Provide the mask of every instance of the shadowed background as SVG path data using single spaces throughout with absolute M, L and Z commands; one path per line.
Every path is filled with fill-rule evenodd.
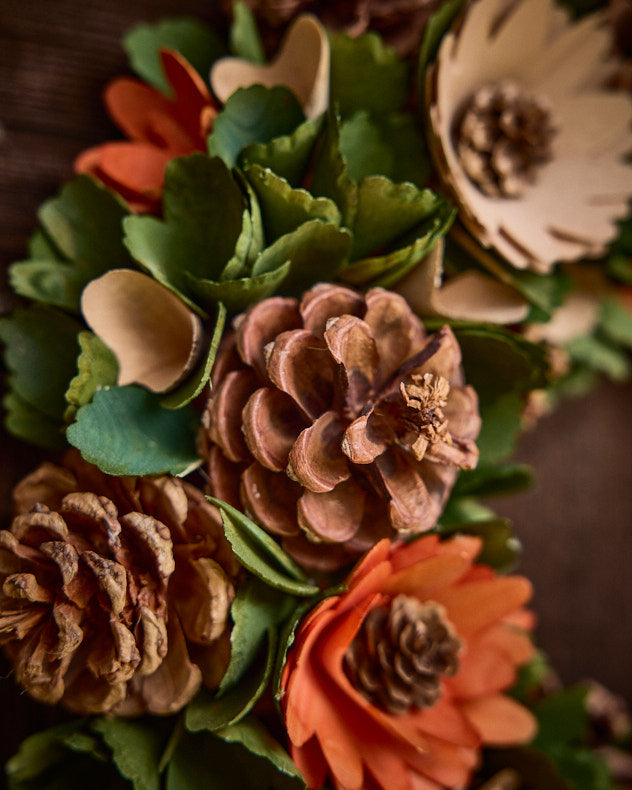
M 516 459 L 536 466 L 538 479 L 533 490 L 492 502 L 499 515 L 511 517 L 524 546 L 521 570 L 534 582 L 539 620 L 538 639 L 566 683 L 592 676 L 632 701 L 632 386 L 603 385 L 586 399 L 568 401 L 521 440 Z M 122 33 L 135 23 L 187 12 L 207 20 L 219 19 L 218 0 L 47 0 L 0 0 L 0 261 L 1 265 L 0 310 L 5 311 L 10 303 L 5 276 L 6 265 L 25 256 L 27 239 L 35 225 L 35 212 L 40 203 L 57 192 L 61 182 L 71 177 L 73 157 L 87 146 L 119 136 L 102 108 L 101 93 L 109 78 L 128 72 L 125 56 L 118 43 Z M 0 761 L 13 754 L 23 736 L 54 721 L 58 713 L 31 702 L 14 688 L 7 664 L 0 663 Z M 0 433 L 0 514 L 7 518 L 11 486 L 40 459 L 36 452 Z

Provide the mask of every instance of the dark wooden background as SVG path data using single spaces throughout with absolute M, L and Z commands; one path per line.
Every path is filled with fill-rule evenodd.
M 632 386 L 605 385 L 585 399 L 569 402 L 522 439 L 517 458 L 536 466 L 539 478 L 534 490 L 495 503 L 500 514 L 512 517 L 525 548 L 521 570 L 535 582 L 540 641 L 566 682 L 594 676 L 632 701 Z M 0 292 L 0 307 L 5 310 L 9 300 L 3 275 L 7 264 L 24 256 L 26 239 L 34 226 L 37 205 L 57 191 L 60 182 L 71 177 L 71 164 L 76 154 L 87 146 L 117 136 L 101 105 L 101 91 L 109 79 L 128 70 L 119 42 L 122 32 L 135 23 L 187 12 L 206 19 L 219 18 L 219 3 L 212 0 L 65 0 L 0 0 L 0 254 L 3 276 Z M 0 759 L 10 755 L 23 735 L 51 721 L 54 713 L 30 702 L 15 690 L 7 667 L 0 684 Z M 36 461 L 33 452 L 0 433 L 0 512 L 7 513 L 9 491 L 14 481 Z

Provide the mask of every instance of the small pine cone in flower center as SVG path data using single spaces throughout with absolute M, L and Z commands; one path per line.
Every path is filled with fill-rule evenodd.
M 344 671 L 354 687 L 373 704 L 395 715 L 431 706 L 441 697 L 441 677 L 454 675 L 458 668 L 458 654 L 461 644 L 446 616 L 443 607 L 433 601 L 421 602 L 412 596 L 398 595 L 388 605 L 372 609 L 363 622 L 360 630 L 350 645 L 344 657 Z
M 301 300 L 277 297 L 265 300 L 235 320 L 235 332 L 224 339 L 215 367 L 213 389 L 203 417 L 202 451 L 208 462 L 211 494 L 241 509 L 271 533 L 280 537 L 286 550 L 307 569 L 329 571 L 346 564 L 384 537 L 420 533 L 434 526 L 460 468 L 473 468 L 478 457 L 474 441 L 480 427 L 476 393 L 463 383 L 460 349 L 448 326 L 429 336 L 402 296 L 377 288 L 363 296 L 342 286 L 322 284 L 308 291 Z
M 507 81 L 494 85 L 488 85 L 481 88 L 472 96 L 457 119 L 455 131 L 456 150 L 462 165 L 469 178 L 486 194 L 493 197 L 518 197 L 524 192 L 527 186 L 535 180 L 537 168 L 551 159 L 552 153 L 551 144 L 554 134 L 549 110 L 538 100 L 529 96 L 514 82 Z

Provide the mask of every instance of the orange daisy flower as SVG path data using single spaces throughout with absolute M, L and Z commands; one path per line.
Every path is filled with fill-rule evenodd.
M 525 629 L 533 626 L 531 613 L 522 607 L 532 594 L 529 580 L 518 576 L 498 576 L 491 568 L 473 563 L 482 546 L 478 538 L 462 536 L 441 542 L 434 534 L 407 544 L 382 541 L 373 548 L 349 578 L 345 593 L 327 598 L 306 617 L 299 628 L 282 675 L 283 705 L 293 758 L 311 788 L 321 787 L 329 774 L 336 790 L 435 790 L 465 786 L 477 764 L 481 746 L 525 743 L 535 735 L 536 723 L 530 712 L 502 693 L 514 683 L 517 666 L 531 658 L 534 649 Z
M 206 138 L 217 114 L 217 107 L 199 74 L 177 51 L 164 49 L 159 53 L 166 78 L 172 89 L 173 98 L 168 98 L 156 89 L 138 80 L 130 78 L 119 78 L 110 83 L 104 92 L 104 99 L 109 115 L 130 141 L 113 141 L 85 150 L 75 161 L 75 171 L 92 175 L 119 194 L 127 201 L 133 211 L 145 213 L 159 210 L 164 184 L 164 170 L 169 161 L 177 157 L 206 150 Z

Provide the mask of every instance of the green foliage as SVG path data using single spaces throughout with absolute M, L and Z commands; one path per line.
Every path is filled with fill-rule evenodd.
M 408 87 L 408 65 L 399 58 L 394 50 L 386 46 L 377 34 L 371 32 L 355 38 L 342 34 L 330 34 L 331 54 L 330 98 L 332 106 L 338 106 L 340 113 L 345 117 L 359 110 L 381 113 L 400 110 L 406 102 Z
M 291 134 L 304 122 L 305 118 L 299 101 L 288 88 L 281 86 L 267 88 L 261 85 L 254 85 L 247 88 L 240 88 L 227 100 L 224 107 L 215 120 L 213 130 L 208 140 L 208 151 L 211 156 L 218 156 L 231 168 L 237 164 L 240 153 L 248 145 L 254 143 L 267 143 L 278 137 Z
M 420 104 L 424 107 L 424 86 L 426 70 L 430 62 L 436 57 L 441 41 L 465 5 L 465 0 L 444 0 L 438 7 L 434 14 L 430 17 L 425 27 L 419 52 L 418 67 L 418 81 L 420 89 Z
M 34 237 L 30 246 L 31 259 L 15 263 L 9 268 L 9 278 L 12 287 L 19 295 L 75 312 L 79 312 L 79 299 L 82 290 L 88 282 L 112 268 L 131 268 L 133 264 L 121 238 L 121 223 L 128 211 L 123 202 L 112 193 L 87 176 L 80 176 L 63 187 L 58 196 L 47 201 L 40 208 L 38 214 L 42 230 Z
M 288 754 L 261 723 L 253 717 L 249 716 L 235 724 L 218 731 L 217 735 L 227 742 L 242 744 L 250 753 L 266 759 L 276 767 L 281 773 L 297 779 L 302 780 L 300 773 Z
M 259 165 L 264 168 L 268 168 L 278 176 L 287 180 L 290 185 L 297 187 L 302 185 L 318 138 L 323 128 L 323 117 L 316 120 L 307 120 L 300 124 L 291 134 L 278 136 L 266 143 L 251 143 L 245 147 L 241 155 L 241 161 L 246 168 L 250 165 Z
M 528 489 L 533 483 L 533 470 L 529 466 L 522 464 L 510 464 L 496 465 L 479 463 L 474 470 L 462 471 L 453 490 L 453 496 L 472 496 L 487 497 L 495 495 L 503 495 Z
M 591 370 L 597 371 L 606 375 L 614 381 L 624 381 L 630 376 L 631 364 L 627 353 L 596 335 L 590 336 L 580 336 L 567 343 L 566 348 L 573 362 L 577 363 Z
M 116 384 L 118 373 L 118 364 L 114 355 L 99 337 L 88 331 L 80 331 L 77 338 L 81 350 L 77 360 L 77 374 L 70 382 L 65 395 L 66 400 L 69 405 L 65 414 L 66 420 L 72 420 L 77 409 L 91 401 L 97 389 L 106 386 L 112 386 Z
M 154 24 L 141 24 L 128 31 L 123 38 L 123 46 L 133 70 L 143 79 L 165 94 L 170 94 L 170 87 L 165 78 L 159 58 L 159 49 L 168 48 L 178 51 L 205 79 L 213 62 L 227 53 L 224 44 L 214 31 L 198 19 L 186 17 L 165 18 Z
M 78 449 L 86 460 L 97 465 L 105 473 L 115 475 L 185 474 L 200 464 L 195 442 L 199 419 L 195 411 L 188 407 L 175 411 L 161 408 L 160 397 L 134 386 L 102 388 L 95 393 L 92 402 L 81 407 L 76 414 L 76 422 L 67 428 L 67 440 Z
M 262 65 L 266 60 L 263 46 L 254 16 L 248 5 L 240 0 L 233 3 L 233 19 L 230 30 L 230 49 L 234 55 Z
M 117 718 L 102 717 L 94 720 L 91 725 L 92 729 L 101 735 L 104 741 L 111 750 L 113 762 L 124 777 L 130 780 L 135 790 L 160 790 L 160 778 L 158 767 L 164 743 L 164 738 L 159 730 L 147 723 Z

